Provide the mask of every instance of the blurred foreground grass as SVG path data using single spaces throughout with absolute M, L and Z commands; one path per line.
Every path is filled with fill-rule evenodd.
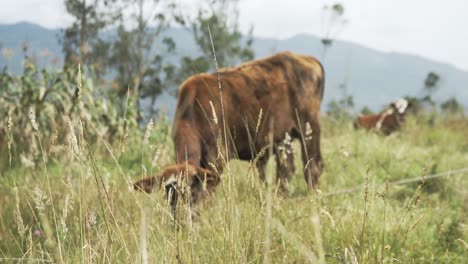
M 163 166 L 171 163 L 173 152 L 169 122 L 165 119 L 155 122 L 148 143 L 144 142 L 144 131 L 129 131 L 128 136 L 118 142 L 104 144 L 105 140 L 98 137 L 88 138 L 80 133 L 80 120 L 71 120 L 76 132 L 75 139 L 64 145 L 43 146 L 37 161 L 23 160 L 8 166 L 8 147 L 3 147 L 1 155 L 3 160 L 0 181 L 0 263 L 24 263 L 64 262 L 69 263 L 235 263 L 306 263 L 464 263 L 468 262 L 467 173 L 385 188 L 385 182 L 414 177 L 468 167 L 468 119 L 464 117 L 436 116 L 429 122 L 426 116 L 410 116 L 403 130 L 388 137 L 353 129 L 350 121 L 342 121 L 324 117 L 322 121 L 322 149 L 326 167 L 320 179 L 320 189 L 309 195 L 302 175 L 297 141 L 296 146 L 297 173 L 290 183 L 288 198 L 272 193 L 259 181 L 253 166 L 246 162 L 232 161 L 222 176 L 222 181 L 213 198 L 193 208 L 182 206 L 178 212 L 179 225 L 175 226 L 161 192 L 149 195 L 133 192 L 129 184 L 142 176 L 154 174 Z M 339 190 L 364 185 L 368 186 L 360 192 L 332 195 Z M 40 128 L 34 137 L 41 142 L 51 142 L 50 138 L 42 138 Z M 271 159 L 267 170 L 269 176 L 274 175 L 274 165 Z

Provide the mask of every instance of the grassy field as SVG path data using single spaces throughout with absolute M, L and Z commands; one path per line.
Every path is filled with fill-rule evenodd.
M 173 152 L 169 122 L 161 119 L 155 123 L 147 143 L 144 138 L 144 131 L 131 131 L 124 141 L 125 151 L 120 153 L 122 141 L 111 143 L 98 137 L 86 138 L 79 133 L 63 135 L 71 138 L 69 145 L 50 146 L 51 139 L 41 137 L 41 128 L 35 136 L 41 147 L 36 162 L 25 159 L 13 166 L 8 165 L 8 148 L 4 146 L 2 155 L 5 166 L 1 168 L 0 187 L 0 263 L 42 263 L 53 262 L 76 263 L 357 263 L 468 263 L 468 172 L 419 181 L 420 176 L 468 167 L 468 119 L 464 117 L 409 117 L 403 130 L 388 137 L 362 131 L 355 131 L 349 121 L 339 121 L 324 117 L 322 121 L 323 132 L 322 149 L 326 167 L 320 179 L 320 187 L 315 193 L 307 193 L 302 171 L 298 170 L 289 187 L 289 198 L 278 194 L 274 186 L 269 187 L 259 182 L 254 166 L 246 162 L 232 161 L 222 176 L 222 182 L 214 196 L 195 208 L 183 205 L 178 209 L 176 226 L 162 192 L 149 195 L 135 192 L 131 189 L 131 183 L 142 176 L 154 174 L 163 166 L 171 163 Z M 415 178 L 413 182 L 394 186 L 393 181 Z M 269 177 L 274 174 L 274 163 L 271 159 L 267 169 Z M 340 190 L 362 186 L 347 194 Z M 76 131 L 80 131 L 79 123 L 75 121 Z M 300 155 L 295 153 L 299 168 Z

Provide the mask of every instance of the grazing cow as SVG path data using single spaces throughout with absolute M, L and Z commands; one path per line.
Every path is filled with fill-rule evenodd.
M 398 99 L 398 100 L 390 104 L 389 108 L 385 110 L 378 114 L 366 115 L 362 115 L 357 118 L 354 122 L 354 126 L 356 129 L 361 127 L 368 130 L 375 129 L 383 133 L 383 134 L 388 135 L 393 132 L 399 129 L 403 121 L 404 123 L 407 108 L 410 105 L 407 100 L 403 99 Z
M 265 166 L 269 157 L 269 146 L 273 147 L 278 166 L 277 177 L 281 188 L 284 189 L 288 178 L 295 171 L 292 154 L 291 139 L 300 139 L 301 144 L 306 184 L 310 189 L 317 185 L 323 167 L 320 149 L 320 109 L 324 91 L 324 71 L 319 61 L 313 57 L 295 54 L 290 52 L 283 52 L 266 58 L 252 61 L 233 68 L 222 69 L 218 73 L 208 74 L 204 73 L 195 75 L 187 79 L 179 88 L 177 108 L 172 131 L 172 137 L 175 144 L 176 164 L 165 168 L 155 176 L 142 179 L 134 184 L 134 188 L 148 193 L 165 186 L 167 194 L 171 192 L 176 194 L 175 190 L 183 184 L 190 187 L 192 204 L 213 190 L 220 181 L 220 174 L 228 160 L 234 158 L 242 160 L 255 160 L 261 180 L 265 178 Z

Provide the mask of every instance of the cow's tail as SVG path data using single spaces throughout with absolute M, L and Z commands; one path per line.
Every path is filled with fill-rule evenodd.
M 319 80 L 318 89 L 318 94 L 320 97 L 321 102 L 323 99 L 324 94 L 325 78 L 325 73 L 324 68 L 321 62 L 317 60 L 317 62 L 320 67 L 321 71 Z

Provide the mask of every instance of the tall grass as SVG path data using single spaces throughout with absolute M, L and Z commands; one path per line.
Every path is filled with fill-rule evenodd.
M 12 144 L 18 150 L 29 148 L 20 146 L 29 142 L 14 142 L 13 132 L 20 133 L 21 129 L 10 115 L 8 121 L 8 147 L 2 149 L 0 160 L 6 164 L 0 170 L 0 262 L 58 263 L 304 263 L 466 263 L 468 247 L 467 189 L 468 175 L 460 174 L 425 180 L 422 176 L 468 166 L 468 120 L 462 116 L 410 116 L 402 130 L 387 137 L 353 129 L 350 120 L 322 117 L 322 147 L 326 166 L 317 190 L 309 194 L 300 168 L 289 184 L 288 197 L 278 194 L 278 187 L 274 183 L 274 159 L 267 164 L 266 184 L 259 182 L 254 164 L 232 160 L 221 175 L 222 180 L 213 196 L 193 208 L 187 200 L 182 200 L 175 215 L 163 197 L 164 192 L 149 195 L 132 191 L 131 183 L 142 176 L 155 174 L 162 167 L 171 163 L 174 156 L 169 123 L 165 118 L 150 122 L 145 130 L 127 125 L 125 109 L 122 123 L 117 121 L 119 140 L 110 140 L 97 118 L 90 118 L 77 102 L 77 114 L 66 116 L 66 127 L 53 133 L 43 118 L 32 111 L 29 116 L 33 139 L 38 148 L 37 159 L 20 162 L 21 153 L 12 156 Z M 420 182 L 392 185 L 388 182 L 421 176 Z M 301 168 L 299 141 L 294 143 L 296 167 Z M 78 75 L 78 96 L 89 96 Z M 362 185 L 363 189 L 350 192 L 338 191 Z M 129 108 L 128 98 L 124 109 Z M 38 125 L 35 118 L 43 120 Z M 223 141 L 218 140 L 220 149 Z
M 55 156 L 51 153 L 41 153 L 52 158 L 38 163 L 31 167 L 14 166 L 3 169 L 0 187 L 1 216 L 0 223 L 0 261 L 4 262 L 131 263 L 247 263 L 255 262 L 288 263 L 317 262 L 322 254 L 326 263 L 465 263 L 467 259 L 467 175 L 462 174 L 397 186 L 379 187 L 385 182 L 464 167 L 468 165 L 468 144 L 464 133 L 468 127 L 467 119 L 459 119 L 456 130 L 447 128 L 450 118 L 437 117 L 435 124 L 430 125 L 415 117 L 410 117 L 403 130 L 388 137 L 352 129 L 349 122 L 332 120 L 323 117 L 323 148 L 326 167 L 321 178 L 320 189 L 314 194 L 308 194 L 300 169 L 289 185 L 290 198 L 276 194 L 274 184 L 263 185 L 255 179 L 256 173 L 247 162 L 231 161 L 230 170 L 221 176 L 223 182 L 213 196 L 194 208 L 185 203 L 179 208 L 179 222 L 175 224 L 162 192 L 150 195 L 132 192 L 128 182 L 142 175 L 142 167 L 151 168 L 150 174 L 169 163 L 173 154 L 167 120 L 156 121 L 152 130 L 146 137 L 144 131 L 129 131 L 128 144 L 120 159 L 111 151 L 120 149 L 106 142 L 104 138 L 91 142 L 77 132 L 77 146 L 61 146 L 68 149 L 70 155 Z M 327 195 L 340 189 L 362 185 L 366 186 L 365 190 L 345 194 Z M 268 177 L 275 175 L 272 160 L 267 169 Z M 294 142 L 298 168 L 300 157 L 298 142 Z M 9 187 L 7 173 L 12 175 L 14 188 Z M 162 158 L 153 163 L 156 148 Z M 37 140 L 42 143 L 41 133 L 38 127 Z M 8 148 L 1 154 L 8 156 Z M 75 124 L 80 124 L 79 120 L 71 120 Z

